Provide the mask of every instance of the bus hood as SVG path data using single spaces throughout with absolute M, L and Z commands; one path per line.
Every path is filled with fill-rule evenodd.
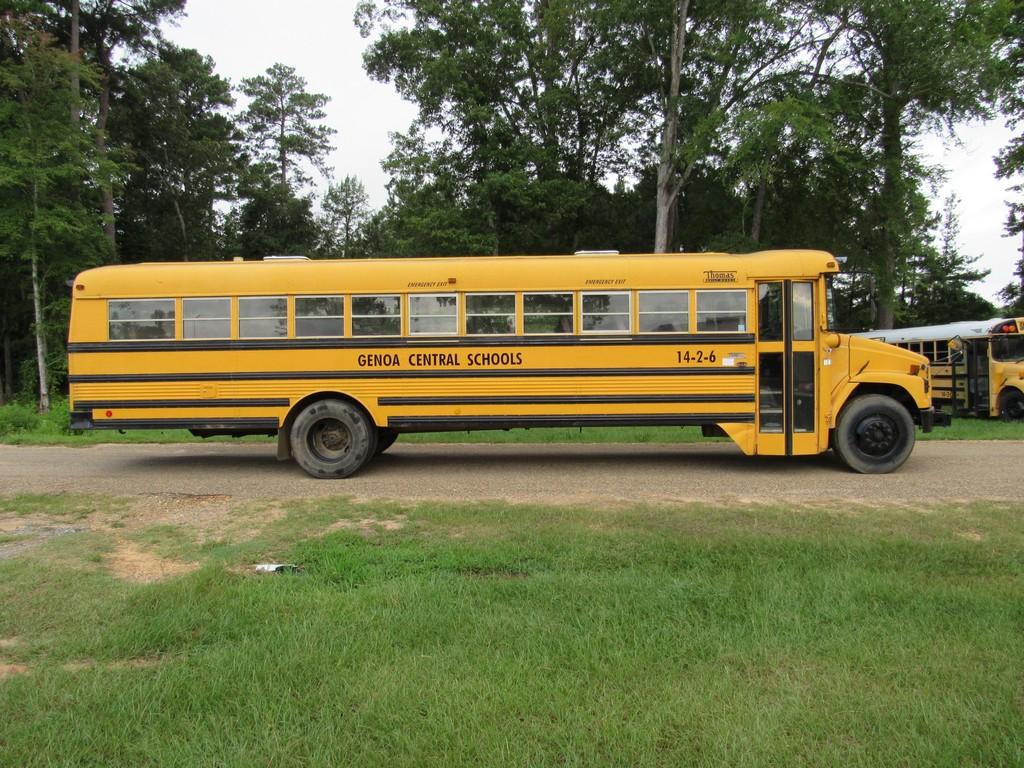
M 855 381 L 860 373 L 877 373 L 883 371 L 917 376 L 921 371 L 926 373 L 929 360 L 924 356 L 884 342 L 857 336 L 849 336 L 850 375 Z

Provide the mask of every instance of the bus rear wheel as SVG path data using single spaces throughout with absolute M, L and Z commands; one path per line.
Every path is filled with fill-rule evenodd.
M 1003 421 L 1020 421 L 1024 420 L 1024 393 L 1015 389 L 1007 389 L 1001 395 L 999 399 L 1000 411 L 1000 416 Z
M 866 474 L 884 474 L 899 468 L 909 456 L 914 446 L 916 438 L 913 420 L 906 408 L 893 398 L 883 395 L 863 395 L 848 403 L 841 412 L 833 437 L 833 448 L 842 462 L 855 471 Z
M 326 399 L 312 403 L 299 413 L 292 426 L 290 436 L 292 454 L 302 469 L 312 476 L 318 478 L 344 478 L 356 473 L 375 453 L 377 442 L 377 430 L 363 411 L 353 404 L 338 399 Z

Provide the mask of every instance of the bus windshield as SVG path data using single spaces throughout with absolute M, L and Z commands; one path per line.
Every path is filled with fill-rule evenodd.
M 1024 335 L 1020 334 L 1009 334 L 1005 335 L 993 335 L 991 338 L 991 355 L 992 359 L 1003 362 L 1017 362 L 1024 361 Z

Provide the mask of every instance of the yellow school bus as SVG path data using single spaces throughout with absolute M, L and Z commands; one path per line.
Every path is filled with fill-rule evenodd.
M 927 359 L 903 349 L 830 331 L 827 279 L 839 269 L 834 257 L 824 252 L 788 250 L 735 255 L 717 253 L 634 255 L 601 252 L 554 256 L 339 260 L 274 257 L 259 261 L 160 263 L 101 267 L 75 278 L 68 350 L 73 429 L 187 428 L 197 435 L 277 434 L 279 459 L 293 457 L 313 477 L 350 476 L 403 432 L 601 425 L 701 426 L 706 435 L 727 435 L 748 455 L 811 455 L 832 449 L 855 471 L 879 474 L 899 467 L 913 450 L 916 423 L 928 432 L 934 424 Z
M 860 335 L 879 340 L 922 354 L 928 358 L 932 367 L 933 401 L 936 408 L 947 408 L 950 413 L 986 417 L 999 417 L 1006 421 L 1024 421 L 1024 318 L 994 318 L 980 321 L 964 321 L 941 325 L 864 332 Z

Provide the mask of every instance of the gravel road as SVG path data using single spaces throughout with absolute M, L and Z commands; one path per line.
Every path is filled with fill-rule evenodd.
M 903 468 L 891 475 L 865 476 L 846 471 L 829 455 L 805 458 L 746 457 L 729 444 L 650 445 L 620 444 L 590 445 L 402 445 L 401 441 L 352 479 L 330 481 L 309 479 L 293 462 L 277 463 L 272 444 L 102 445 L 78 448 L 0 446 L 0 490 L 1 494 L 70 492 L 130 496 L 165 494 L 221 495 L 237 499 L 282 499 L 322 496 L 347 496 L 362 500 L 504 500 L 516 502 L 591 503 L 778 500 L 819 501 L 830 499 L 875 502 L 919 502 L 923 500 L 993 499 L 1021 503 L 1024 485 L 1015 470 L 1024 454 L 1024 442 L 920 442 Z

